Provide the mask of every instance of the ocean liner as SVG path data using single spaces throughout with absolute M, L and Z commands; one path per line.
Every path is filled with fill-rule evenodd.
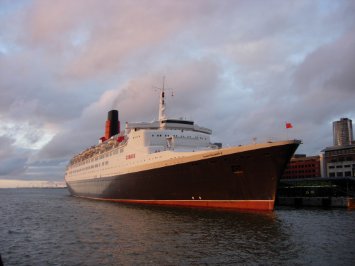
M 74 196 L 107 201 L 164 205 L 198 207 L 223 208 L 257 210 L 273 210 L 278 181 L 291 157 L 301 142 L 297 140 L 291 140 L 261 143 L 255 143 L 248 145 L 222 148 L 221 144 L 213 144 L 210 140 L 211 130 L 200 126 L 189 120 L 167 118 L 165 114 L 165 94 L 164 87 L 160 90 L 159 119 L 153 122 L 131 123 L 126 123 L 124 130 L 120 131 L 120 124 L 117 110 L 109 111 L 105 129 L 105 136 L 100 139 L 99 144 L 85 150 L 71 159 L 66 169 L 65 180 L 70 193 Z

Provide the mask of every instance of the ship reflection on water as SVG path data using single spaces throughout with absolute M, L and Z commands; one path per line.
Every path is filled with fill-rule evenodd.
M 108 226 L 111 232 L 110 238 L 118 242 L 111 246 L 112 256 L 117 260 L 129 264 L 134 264 L 143 260 L 149 263 L 166 264 L 171 265 L 204 263 L 208 264 L 229 263 L 262 263 L 268 257 L 280 256 L 282 251 L 289 246 L 289 237 L 277 219 L 277 214 L 270 212 L 242 212 L 227 210 L 189 208 L 179 208 L 110 203 L 100 203 L 98 207 L 96 202 L 87 201 L 89 210 L 96 207 L 102 211 L 103 217 L 97 221 Z M 97 230 L 97 223 L 92 223 L 93 229 Z M 255 256 L 257 253 L 264 257 Z
M 105 202 L 96 207 L 97 202 L 86 200 L 88 210 L 95 207 L 101 210 L 103 215 L 101 222 L 110 228 L 112 241 L 111 254 L 114 260 L 134 265 L 137 261 L 143 261 L 149 264 L 239 264 L 265 264 L 270 265 L 287 263 L 291 261 L 296 264 L 314 260 L 313 253 L 309 254 L 310 258 L 307 258 L 307 241 L 303 237 L 299 238 L 293 227 L 293 223 L 302 223 L 302 218 L 297 216 L 294 222 L 292 212 L 287 211 L 265 212 L 240 211 L 209 209 L 168 207 L 111 203 Z M 326 262 L 322 257 L 320 261 Z M 94 227 L 98 226 L 94 222 Z

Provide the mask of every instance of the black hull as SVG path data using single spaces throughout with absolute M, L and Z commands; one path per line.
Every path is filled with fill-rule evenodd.
M 291 157 L 300 143 L 295 141 L 282 145 L 274 146 L 241 152 L 175 165 L 115 176 L 86 180 L 67 182 L 68 187 L 72 195 L 81 197 L 115 201 L 188 206 L 215 207 L 222 207 L 242 209 L 260 209 L 273 210 L 278 181 Z

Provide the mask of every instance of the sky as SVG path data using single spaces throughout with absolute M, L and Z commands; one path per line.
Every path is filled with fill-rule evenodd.
M 257 142 L 286 139 L 301 139 L 303 143 L 297 152 L 316 156 L 324 148 L 332 145 L 332 122 L 342 117 L 355 118 L 355 1 L 351 0 L 267 0 L 104 0 L 42 0 L 0 0 L 0 180 L 36 180 L 63 181 L 66 165 L 72 156 L 97 143 L 103 133 L 108 110 L 119 109 L 121 122 L 154 121 L 158 116 L 159 93 L 153 88 L 161 86 L 164 75 L 168 89 L 167 112 L 169 117 L 192 119 L 199 125 L 213 129 L 212 142 L 221 142 L 226 146 L 252 143 L 255 137 Z M 285 129 L 285 122 L 292 123 L 293 129 Z

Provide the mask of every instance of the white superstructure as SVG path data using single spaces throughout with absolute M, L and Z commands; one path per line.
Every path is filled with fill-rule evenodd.
M 198 154 L 203 154 L 209 151 L 220 148 L 210 142 L 211 130 L 197 125 L 192 121 L 180 119 L 167 119 L 165 113 L 164 88 L 163 86 L 160 97 L 159 114 L 160 120 L 148 123 L 144 122 L 136 123 L 127 123 L 124 131 L 99 144 L 88 149 L 73 158 L 67 168 L 65 179 L 69 181 L 98 178 L 118 175 L 159 166 L 156 164 L 167 163 L 172 160 Z

